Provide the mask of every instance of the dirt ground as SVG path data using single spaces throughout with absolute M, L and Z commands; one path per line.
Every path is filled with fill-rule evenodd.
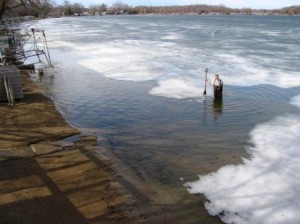
M 24 99 L 19 100 L 13 108 L 4 103 L 0 103 L 0 215 L 0 223 L 25 224 L 52 224 L 119 223 L 134 223 L 134 197 L 125 188 L 117 176 L 110 162 L 96 152 L 98 146 L 96 136 L 81 136 L 72 141 L 62 140 L 70 136 L 79 135 L 80 131 L 67 124 L 50 99 L 41 94 L 40 90 L 26 74 L 22 74 L 22 82 L 24 94 Z

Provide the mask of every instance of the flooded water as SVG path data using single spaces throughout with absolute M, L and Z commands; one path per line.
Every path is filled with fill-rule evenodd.
M 241 157 L 251 157 L 247 149 L 253 145 L 249 134 L 257 125 L 288 114 L 299 114 L 299 109 L 289 102 L 300 93 L 299 69 L 300 49 L 300 27 L 299 18 L 291 17 L 203 16 L 112 16 L 110 17 L 89 17 L 52 19 L 41 21 L 36 25 L 46 30 L 54 68 L 46 69 L 44 77 L 34 77 L 43 87 L 46 95 L 50 96 L 69 123 L 82 130 L 84 134 L 94 134 L 99 136 L 99 143 L 106 147 L 105 153 L 114 159 L 121 172 L 125 166 L 141 181 L 140 187 L 151 199 L 151 206 L 162 205 L 164 209 L 158 217 L 167 211 L 172 211 L 166 220 L 176 219 L 178 223 L 220 223 L 219 219 L 211 218 L 203 207 L 204 199 L 193 195 L 189 195 L 184 184 L 198 179 L 198 175 L 204 175 L 216 171 L 224 165 L 241 163 Z M 218 72 L 225 83 L 223 101 L 214 101 L 210 85 L 207 96 L 203 96 L 205 68 L 209 69 L 208 75 L 210 79 Z

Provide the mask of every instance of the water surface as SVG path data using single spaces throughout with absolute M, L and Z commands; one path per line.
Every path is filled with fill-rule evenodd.
M 109 154 L 121 161 L 117 166 L 127 165 L 141 182 L 142 189 L 151 199 L 152 206 L 159 204 L 168 208 L 179 223 L 220 223 L 217 219 L 208 218 L 201 204 L 204 199 L 189 195 L 183 185 L 187 181 L 196 180 L 199 174 L 203 175 L 215 171 L 223 165 L 241 163 L 241 157 L 248 157 L 247 148 L 251 145 L 249 133 L 256 125 L 269 121 L 275 117 L 299 113 L 298 109 L 289 103 L 291 98 L 300 93 L 299 71 L 300 47 L 299 41 L 300 31 L 299 17 L 223 16 L 109 16 L 103 17 L 62 18 L 40 21 L 38 26 L 45 28 L 48 37 L 54 68 L 45 70 L 45 76 L 39 80 L 46 94 L 54 99 L 58 108 L 69 122 L 82 130 L 84 134 L 98 134 L 100 144 L 105 146 Z M 223 101 L 214 101 L 210 85 L 208 88 L 208 95 L 203 97 L 205 68 L 209 69 L 209 78 L 219 72 L 225 84 Z

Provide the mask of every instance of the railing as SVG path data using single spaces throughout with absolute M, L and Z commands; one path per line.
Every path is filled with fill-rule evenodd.
M 26 16 L 24 17 L 19 17 L 4 19 L 0 20 L 0 28 L 5 29 L 10 29 L 19 28 L 20 23 L 25 22 L 36 20 L 37 19 L 33 16 Z
M 2 65 L 6 65 L 11 63 L 10 59 L 11 60 L 16 60 L 25 63 L 25 61 L 31 57 L 36 57 L 39 61 L 31 63 L 41 63 L 42 61 L 40 56 L 44 56 L 48 65 L 52 67 L 50 55 L 44 30 L 35 28 L 25 27 L 24 23 L 31 21 L 35 21 L 37 19 L 32 16 L 27 16 L 25 17 L 19 17 L 0 20 L 0 31 L 2 31 L 2 36 L 0 33 L 0 60 Z M 21 30 L 26 31 L 26 35 L 21 35 Z M 43 45 L 43 49 L 39 49 L 38 45 Z M 23 47 L 26 46 L 26 49 Z

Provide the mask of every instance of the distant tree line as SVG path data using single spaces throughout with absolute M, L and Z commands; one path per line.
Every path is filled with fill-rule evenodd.
M 68 0 L 65 0 L 62 5 L 56 5 L 55 0 L 0 0 L 0 19 L 7 17 L 14 17 L 31 15 L 41 19 L 50 16 L 62 16 L 84 15 L 123 14 L 196 14 L 211 14 L 215 13 L 220 14 L 275 14 L 296 15 L 300 15 L 300 6 L 293 6 L 280 9 L 268 10 L 263 9 L 259 10 L 249 8 L 235 9 L 229 8 L 223 5 L 216 6 L 206 5 L 199 5 L 173 6 L 140 6 L 132 7 L 120 1 L 115 2 L 110 8 L 105 4 L 92 5 L 88 8 L 85 8 L 82 3 L 72 3 Z
M 223 5 L 214 6 L 210 5 L 201 5 L 197 5 L 175 6 L 156 6 L 158 7 L 150 6 L 143 6 L 129 7 L 127 6 L 122 10 L 128 14 L 209 14 L 213 13 L 222 14 L 260 14 L 278 14 L 299 15 L 300 13 L 300 6 L 293 6 L 280 9 L 268 10 L 262 9 L 260 10 L 248 8 L 236 9 L 229 8 Z M 113 6 L 112 8 L 113 12 L 115 9 Z M 119 9 L 115 11 L 120 11 Z
M 210 14 L 214 13 L 221 14 L 249 14 L 247 15 L 256 14 L 277 14 L 296 15 L 300 15 L 300 6 L 294 6 L 271 10 L 261 9 L 258 10 L 249 8 L 235 9 L 227 7 L 223 5 L 214 6 L 210 5 L 200 5 L 172 6 L 140 6 L 132 7 L 120 1 L 118 1 L 109 8 L 106 4 L 92 5 L 87 9 L 86 9 L 81 5 L 80 11 L 76 5 L 78 4 L 66 4 L 67 0 L 64 5 L 60 7 L 65 16 L 72 15 L 75 13 L 81 12 L 86 12 L 90 15 L 115 14 L 113 15 L 124 14 L 132 14 L 130 15 L 139 14 Z
M 295 15 L 299 15 L 300 13 L 300 6 L 289 6 L 291 7 L 286 7 L 279 10 L 271 10 L 275 15 L 275 13 L 278 14 L 282 14 Z

